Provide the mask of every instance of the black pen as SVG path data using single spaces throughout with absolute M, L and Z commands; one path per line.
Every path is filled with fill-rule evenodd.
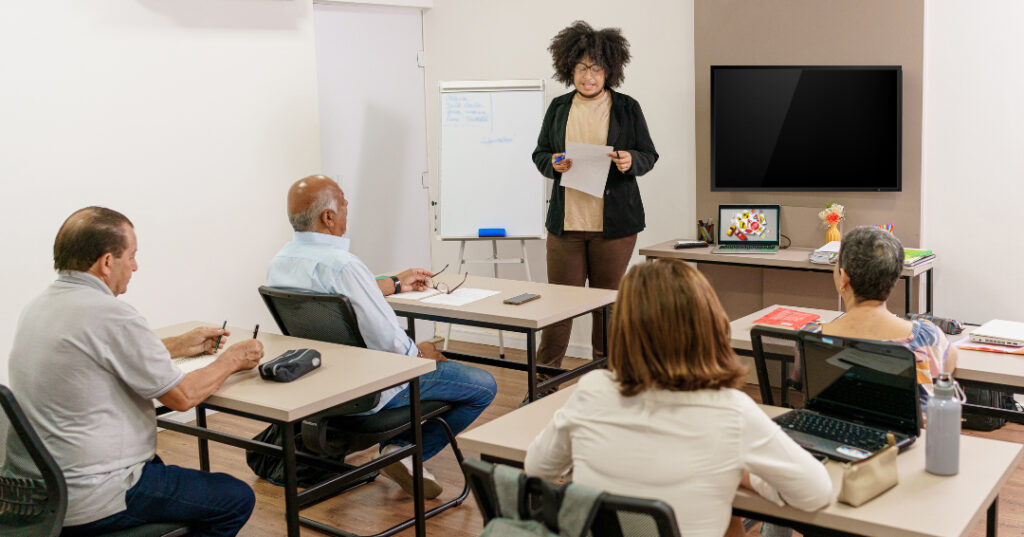
M 259 324 L 257 323 L 255 326 L 252 338 L 256 340 L 258 332 L 259 328 Z

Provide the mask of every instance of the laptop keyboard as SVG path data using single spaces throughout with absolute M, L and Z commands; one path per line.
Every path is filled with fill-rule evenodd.
M 883 431 L 822 415 L 795 411 L 776 417 L 775 421 L 783 428 L 802 432 L 873 452 L 883 448 L 888 444 Z

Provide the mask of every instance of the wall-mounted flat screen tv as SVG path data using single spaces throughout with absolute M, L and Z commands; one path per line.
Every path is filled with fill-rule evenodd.
M 711 66 L 711 191 L 901 191 L 901 144 L 902 72 L 900 66 Z

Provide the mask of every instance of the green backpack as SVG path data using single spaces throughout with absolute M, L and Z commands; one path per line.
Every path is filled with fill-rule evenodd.
M 584 537 L 596 515 L 604 492 L 578 484 L 556 485 L 534 477 L 528 477 L 520 471 L 501 465 L 494 465 L 493 479 L 499 516 L 491 519 L 484 528 L 481 537 Z

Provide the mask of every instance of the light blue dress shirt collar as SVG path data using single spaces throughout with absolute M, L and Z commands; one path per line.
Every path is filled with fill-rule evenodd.
M 342 249 L 346 251 L 350 251 L 350 239 L 333 235 L 316 232 L 303 232 L 295 231 L 293 239 L 297 243 L 320 244 L 328 245 Z

